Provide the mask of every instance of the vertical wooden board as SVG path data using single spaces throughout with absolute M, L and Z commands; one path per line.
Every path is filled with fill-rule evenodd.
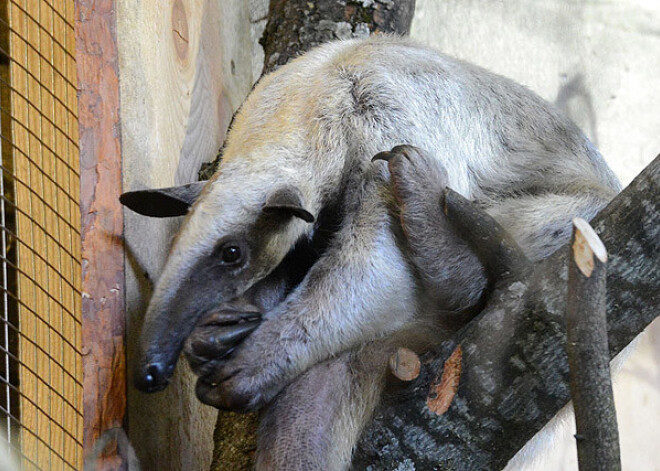
M 9 3 L 8 8 L 9 21 L 13 30 L 10 34 L 10 56 L 21 59 L 10 63 L 11 94 L 12 126 L 12 144 L 14 148 L 14 174 L 17 181 L 15 193 L 15 204 L 24 210 L 16 215 L 16 231 L 19 238 L 29 244 L 29 188 L 25 182 L 29 182 L 28 163 L 18 155 L 23 148 L 27 146 L 27 114 L 28 104 L 25 98 L 27 94 L 26 84 L 27 42 L 18 37 L 25 37 L 25 16 L 15 3 Z M 32 284 L 26 271 L 30 268 L 30 259 L 28 250 L 24 244 L 17 248 L 17 265 L 23 269 L 18 272 L 18 296 L 24 303 L 19 309 L 19 326 L 21 333 L 19 344 L 19 359 L 21 363 L 19 374 L 21 385 L 21 401 L 19 405 L 21 425 L 20 438 L 21 450 L 25 458 L 21 464 L 28 469 L 31 461 L 36 461 L 37 446 L 38 442 L 35 435 L 37 410 L 34 404 L 29 400 L 36 388 L 37 378 L 29 364 L 34 362 L 35 321 L 31 306 L 33 298 L 29 296 Z
M 77 177 L 71 169 L 73 156 L 77 154 L 77 136 L 67 135 L 71 126 L 67 111 L 62 101 L 56 100 L 53 104 L 53 120 L 55 124 L 55 151 L 60 158 L 57 163 L 59 174 L 63 176 L 60 181 L 62 186 L 60 204 L 60 213 L 66 215 L 71 224 L 62 225 L 60 239 L 64 246 L 72 253 L 77 244 L 73 244 L 74 236 L 79 236 L 79 232 L 75 234 L 74 228 L 79 227 L 79 219 L 75 218 L 79 213 L 77 190 L 78 185 L 71 182 L 77 182 Z M 67 402 L 64 407 L 62 415 L 62 424 L 65 429 L 75 431 L 77 436 L 81 436 L 83 431 L 79 429 L 75 412 L 75 407 L 80 407 L 79 400 L 76 396 L 75 385 L 74 381 L 70 378 L 63 376 L 62 381 L 63 396 Z M 53 58 L 56 63 L 66 63 L 68 56 L 66 52 L 66 25 L 60 14 L 54 14 L 52 18 L 53 42 Z M 76 331 L 76 320 L 65 314 L 62 318 L 62 331 L 66 339 L 76 339 L 74 344 L 79 350 L 78 340 L 79 336 Z M 80 287 L 80 281 L 75 279 L 73 269 L 75 261 L 74 257 L 66 253 L 62 255 L 61 268 L 65 277 Z M 53 90 L 55 95 L 59 97 L 66 97 L 66 82 L 60 74 L 53 74 Z M 80 297 L 74 295 L 65 297 L 64 306 L 70 312 L 81 312 L 80 305 L 74 301 Z M 69 345 L 62 345 L 62 360 L 68 362 L 73 358 L 72 349 Z M 65 456 L 73 455 L 77 451 L 69 447 L 65 451 Z M 55 2 L 55 8 L 62 12 L 62 6 L 60 2 Z M 75 373 L 81 375 L 81 371 Z
M 61 379 L 62 372 L 59 366 L 62 361 L 62 324 L 64 299 L 59 295 L 63 294 L 60 250 L 57 242 L 62 240 L 60 228 L 67 219 L 61 211 L 59 190 L 61 178 L 57 170 L 57 163 L 60 158 L 57 152 L 55 138 L 53 76 L 55 72 L 53 66 L 53 36 L 43 33 L 51 28 L 53 12 L 46 2 L 41 2 L 39 12 L 38 22 L 40 29 L 39 47 L 40 57 L 40 84 L 41 140 L 43 144 L 43 172 L 49 177 L 45 183 L 47 200 L 51 202 L 53 208 L 46 211 L 46 219 L 49 234 L 47 250 L 48 272 L 49 316 L 48 323 L 50 328 L 48 332 L 49 344 L 48 385 L 50 390 L 49 413 L 51 424 L 51 446 L 56 453 L 69 461 L 75 461 L 75 456 L 65 456 L 66 430 L 63 423 L 64 399 L 62 393 L 63 383 Z
M 216 1 L 168 0 L 157 3 L 134 0 L 119 0 L 117 24 L 120 56 L 121 115 L 124 191 L 185 183 L 195 180 L 201 163 L 212 159 L 221 145 L 229 120 L 252 86 L 251 67 L 250 35 L 247 2 L 235 0 Z M 129 385 L 129 436 L 144 467 L 150 470 L 165 461 L 172 470 L 208 468 L 211 457 L 213 427 L 217 411 L 200 404 L 194 396 L 194 378 L 182 362 L 167 391 L 156 395 L 144 395 Z M 147 219 L 126 210 L 125 217 L 128 334 L 127 341 L 129 360 L 133 355 L 153 281 L 158 279 L 177 221 Z
M 71 168 L 77 169 L 77 148 L 70 152 L 57 146 L 57 131 L 66 133 L 67 123 L 62 126 L 55 122 L 56 102 L 69 99 L 66 95 L 59 96 L 53 79 L 59 74 L 66 81 L 75 81 L 75 75 L 68 75 L 68 64 L 54 57 L 54 39 L 51 33 L 55 12 L 48 3 L 37 0 L 9 0 L 8 13 L 11 30 L 9 41 L 10 64 L 11 142 L 13 150 L 16 214 L 19 319 L 20 435 L 20 444 L 24 469 L 79 469 L 82 465 L 81 430 L 65 425 L 67 413 L 81 417 L 82 404 L 73 394 L 70 400 L 66 392 L 67 379 L 77 382 L 76 373 L 81 379 L 81 372 L 76 370 L 80 360 L 79 333 L 66 331 L 64 319 L 69 318 L 80 324 L 80 267 L 77 231 L 62 231 L 63 226 L 76 228 L 73 215 L 67 200 L 67 212 L 62 202 L 68 195 L 64 185 L 71 186 L 70 175 L 62 171 L 58 163 L 62 158 L 72 162 Z M 74 345 L 71 353 L 65 354 L 67 345 Z
M 115 3 L 110 0 L 77 0 L 75 17 L 78 81 L 80 92 L 79 108 L 75 101 L 76 90 L 67 82 L 56 82 L 56 86 L 63 87 L 66 97 L 63 105 L 57 112 L 67 116 L 67 127 L 73 134 L 80 133 L 81 178 L 80 194 L 83 231 L 83 337 L 84 363 L 79 364 L 80 371 L 84 371 L 84 408 L 85 412 L 84 441 L 86 450 L 90 451 L 99 436 L 108 430 L 124 426 L 125 405 L 124 292 L 122 234 L 122 214 L 118 199 L 121 189 L 121 167 L 119 137 L 119 105 L 115 35 Z M 115 446 L 108 447 L 102 461 L 95 464 L 97 469 L 123 469 L 125 465 Z M 69 48 L 74 40 L 68 27 L 63 39 Z M 73 394 L 78 398 L 82 392 L 79 385 L 73 385 Z M 73 109 L 78 111 L 80 130 L 76 128 Z M 66 2 L 61 5 L 69 11 L 74 2 Z M 70 68 L 76 67 L 71 58 L 65 60 Z
M 50 409 L 49 392 L 47 382 L 50 378 L 48 353 L 50 344 L 48 323 L 49 319 L 47 290 L 48 280 L 48 271 L 43 259 L 47 257 L 47 233 L 46 206 L 47 196 L 45 191 L 44 164 L 43 150 L 41 141 L 40 88 L 41 73 L 39 52 L 39 43 L 40 31 L 34 15 L 38 13 L 38 4 L 33 0 L 28 0 L 25 9 L 32 14 L 27 15 L 28 63 L 28 99 L 31 105 L 28 110 L 29 141 L 27 155 L 34 164 L 30 176 L 31 206 L 33 219 L 41 225 L 39 229 L 32 227 L 33 243 L 31 248 L 34 277 L 37 286 L 36 293 L 36 310 L 37 314 L 36 343 L 42 348 L 36 350 L 36 370 L 38 378 L 34 400 L 39 406 L 37 417 L 37 432 L 44 445 L 39 447 L 38 462 L 52 464 L 51 449 L 52 430 L 49 417 Z

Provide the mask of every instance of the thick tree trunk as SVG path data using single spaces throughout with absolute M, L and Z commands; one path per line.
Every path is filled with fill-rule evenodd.
M 414 12 L 415 0 L 377 0 L 355 1 L 321 0 L 314 1 L 304 0 L 271 0 L 268 23 L 261 41 L 265 54 L 264 73 L 268 73 L 315 46 L 331 40 L 366 37 L 373 33 L 385 33 L 408 34 Z
M 516 452 L 560 410 L 570 399 L 565 327 L 568 249 L 564 249 L 533 267 L 512 263 L 511 273 L 495 289 L 485 310 L 463 330 L 433 353 L 422 358 L 422 371 L 418 379 L 412 382 L 404 399 L 384 404 L 363 436 L 354 460 L 354 468 L 375 470 L 418 469 L 468 470 L 501 469 Z M 609 255 L 607 279 L 607 314 L 610 358 L 614 357 L 659 314 L 660 300 L 660 156 L 591 223 L 605 244 Z M 448 216 L 466 228 L 475 227 L 461 204 L 449 205 Z M 483 233 L 464 233 L 467 239 L 482 240 Z

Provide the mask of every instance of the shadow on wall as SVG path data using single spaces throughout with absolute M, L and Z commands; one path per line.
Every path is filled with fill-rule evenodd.
M 574 122 L 580 124 L 582 129 L 586 133 L 597 148 L 599 148 L 597 130 L 597 119 L 590 91 L 586 88 L 583 74 L 578 74 L 560 86 L 554 103 L 560 110 Z

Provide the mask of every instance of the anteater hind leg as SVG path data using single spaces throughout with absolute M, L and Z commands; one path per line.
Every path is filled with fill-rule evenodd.
M 443 194 L 448 181 L 446 171 L 440 161 L 419 148 L 411 146 L 396 146 L 390 151 L 376 155 L 373 160 L 387 160 L 391 175 L 393 192 L 397 203 L 402 227 L 409 245 L 411 257 L 425 288 L 434 299 L 438 307 L 448 310 L 459 310 L 473 305 L 477 303 L 486 285 L 486 277 L 481 264 L 476 256 L 456 233 L 443 213 Z
M 256 470 L 327 471 L 344 470 L 349 468 L 353 449 L 364 426 L 371 417 L 383 390 L 387 361 L 392 351 L 386 340 L 369 343 L 360 349 L 343 353 L 339 357 L 316 365 L 295 380 L 262 412 L 258 434 Z

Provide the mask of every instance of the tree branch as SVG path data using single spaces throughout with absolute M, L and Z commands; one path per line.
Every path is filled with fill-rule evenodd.
M 604 245 L 586 221 L 578 218 L 574 220 L 573 237 L 570 244 L 568 267 L 568 290 L 566 319 L 567 341 L 566 346 L 570 368 L 570 387 L 577 428 L 576 439 L 580 471 L 621 470 L 617 423 L 610 375 L 606 312 L 606 271 L 607 255 Z
M 354 468 L 375 470 L 408 469 L 501 469 L 517 451 L 570 400 L 564 315 L 566 311 L 567 248 L 532 267 L 515 271 L 494 290 L 484 311 L 453 338 L 443 343 L 437 351 L 422 357 L 422 370 L 418 379 L 411 383 L 404 401 L 382 406 L 360 441 L 354 461 Z M 607 281 L 607 313 L 610 360 L 657 317 L 660 304 L 660 157 L 658 157 L 618 196 L 591 222 L 610 253 Z M 450 355 L 455 362 L 448 365 L 458 387 L 435 378 Z M 446 411 L 429 406 L 439 394 L 450 397 L 451 402 Z M 472 227 L 469 218 L 464 227 Z M 455 203 L 461 208 L 465 201 Z

